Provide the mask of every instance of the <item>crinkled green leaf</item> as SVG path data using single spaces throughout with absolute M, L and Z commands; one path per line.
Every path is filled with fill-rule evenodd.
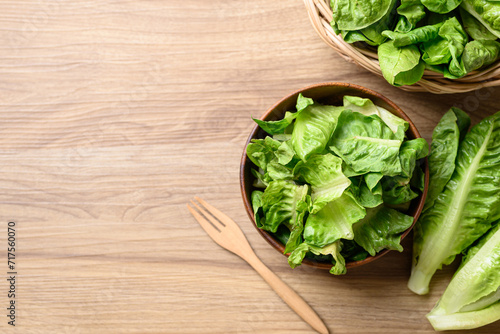
M 405 18 L 409 25 L 410 29 L 404 31 L 408 31 L 415 27 L 418 22 L 425 17 L 426 13 L 425 14 L 425 9 L 420 0 L 401 0 L 401 4 L 397 9 L 398 14 L 402 15 Z
M 340 31 L 341 30 L 359 30 L 367 27 L 380 20 L 391 8 L 392 1 L 382 0 L 331 0 L 331 6 L 333 13 L 333 20 Z
M 369 99 L 359 97 L 355 96 L 349 96 L 347 95 L 343 97 L 343 104 L 346 109 L 350 109 L 351 111 L 358 112 L 366 116 L 374 115 L 378 115 L 384 122 L 394 133 L 396 135 L 396 139 L 403 140 L 409 125 L 406 121 L 390 112 L 384 108 L 377 106 Z
M 453 10 L 459 6 L 461 2 L 461 0 L 422 0 L 422 4 L 429 10 L 432 12 L 443 14 L 451 12 Z
M 341 275 L 346 273 L 345 260 L 341 253 L 342 246 L 340 240 L 329 245 L 322 247 L 317 247 L 303 243 L 296 248 L 290 255 L 288 258 L 289 265 L 293 268 L 301 264 L 307 252 L 311 252 L 317 255 L 332 255 L 334 261 L 334 265 L 329 272 L 335 275 Z
M 277 121 L 265 121 L 253 118 L 254 121 L 265 131 L 271 135 L 280 134 L 284 134 L 285 130 L 306 107 L 314 103 L 311 98 L 305 98 L 300 92 L 297 99 L 296 112 L 286 112 L 283 118 Z
M 247 145 L 246 153 L 250 160 L 257 166 L 261 168 L 265 171 L 267 170 L 267 166 L 275 157 L 274 152 L 280 147 L 281 143 L 275 140 L 270 137 L 266 137 L 265 139 L 254 139 L 251 143 Z
M 316 153 L 320 153 L 325 149 L 337 123 L 338 116 L 344 107 L 339 107 L 315 103 L 305 108 L 296 119 L 294 128 L 292 134 L 291 143 L 294 150 L 298 157 L 304 161 L 311 155 Z
M 420 61 L 420 51 L 416 46 L 412 45 L 399 48 L 395 46 L 393 41 L 387 41 L 378 47 L 378 55 L 380 68 L 385 79 L 391 84 L 395 86 L 411 85 L 419 81 L 423 74 L 425 67 L 424 63 Z
M 439 30 L 443 23 L 439 23 L 435 25 L 428 25 L 420 27 L 405 33 L 390 31 L 385 31 L 381 34 L 387 37 L 394 41 L 394 47 L 401 47 L 424 42 L 435 39 L 438 35 Z
M 330 149 L 343 159 L 354 171 L 366 173 L 369 172 L 380 172 L 386 175 L 398 175 L 401 171 L 401 165 L 399 159 L 399 151 L 402 141 L 397 139 L 395 134 L 392 131 L 382 120 L 379 116 L 375 115 L 366 116 L 360 113 L 349 110 L 344 110 L 338 118 L 338 126 L 335 131 L 330 142 Z
M 495 40 L 499 37 L 493 34 L 480 22 L 472 15 L 468 12 L 461 6 L 460 8 L 460 15 L 462 19 L 462 23 L 464 28 L 469 35 L 473 40 Z
M 379 173 L 367 173 L 362 176 L 351 179 L 352 183 L 351 188 L 354 195 L 358 203 L 365 207 L 369 208 L 373 208 L 383 203 L 382 193 L 383 193 L 382 185 L 380 181 L 382 179 L 383 175 Z
M 410 185 L 411 178 L 399 176 L 389 177 L 385 175 L 381 182 L 383 190 L 383 201 L 388 204 L 397 205 L 408 202 L 417 197 L 419 195 L 411 189 L 411 183 Z
M 480 41 L 476 40 L 470 42 L 466 44 L 465 49 L 463 53 L 462 60 L 464 68 L 467 73 L 491 64 L 495 62 L 498 58 L 500 50 L 500 43 L 496 41 L 486 40 Z
M 360 245 L 372 256 L 383 249 L 387 249 L 396 250 L 401 252 L 403 249 L 400 243 L 401 233 L 408 229 L 413 222 L 413 217 L 404 214 L 396 210 L 382 206 L 372 209 L 368 209 L 365 217 L 353 226 L 355 242 Z
M 476 0 L 463 0 L 460 6 L 473 16 L 494 35 L 500 38 L 500 1 Z
M 460 142 L 468 131 L 470 124 L 470 119 L 468 115 L 458 108 L 451 108 L 441 119 L 433 131 L 430 154 L 428 158 L 429 164 L 429 184 L 427 196 L 424 208 L 424 211 L 431 207 L 439 194 L 440 194 L 451 177 L 455 168 L 455 162 Z
M 263 224 L 264 223 L 260 220 L 264 217 L 261 216 L 262 206 L 262 198 L 263 192 L 261 191 L 253 191 L 251 195 L 251 199 L 253 211 L 254 213 L 254 217 L 257 227 L 262 228 Z
M 279 180 L 270 182 L 268 186 L 265 190 L 262 196 L 262 206 L 265 217 L 262 228 L 265 230 L 275 233 L 279 225 L 285 222 L 293 226 L 302 223 L 298 221 L 302 215 L 300 214 L 307 209 L 306 197 L 308 193 L 308 185 L 301 186 L 287 181 Z
M 409 140 L 402 143 L 400 150 L 400 159 L 402 171 L 402 176 L 410 178 L 413 174 L 417 161 L 427 156 L 429 152 L 428 144 L 424 138 L 416 138 L 418 139 Z
M 449 72 L 458 76 L 463 75 L 460 71 L 460 57 L 468 40 L 468 36 L 459 22 L 456 17 L 452 17 L 444 21 L 438 32 L 439 37 L 431 40 L 422 44 L 421 48 L 423 53 L 422 58 L 426 63 L 430 65 L 449 64 Z
M 294 173 L 299 175 L 304 178 L 307 183 L 311 185 L 311 190 L 312 206 L 311 213 L 315 213 L 322 209 L 326 204 L 340 197 L 344 192 L 346 188 L 350 185 L 350 181 L 342 172 L 342 161 L 340 158 L 328 153 L 323 155 L 313 155 L 305 162 L 299 162 L 295 168 Z
M 352 225 L 357 222 L 365 216 L 366 211 L 349 193 L 345 193 L 335 200 L 330 202 L 321 210 L 315 214 L 310 214 L 306 221 L 304 229 L 304 240 L 307 244 L 319 247 L 323 247 L 336 241 L 342 239 L 353 239 Z

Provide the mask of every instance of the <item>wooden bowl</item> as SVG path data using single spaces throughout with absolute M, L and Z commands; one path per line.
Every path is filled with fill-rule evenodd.
M 421 137 L 417 129 L 414 124 L 409 118 L 398 106 L 388 99 L 380 94 L 369 89 L 354 84 L 331 82 L 309 86 L 299 90 L 283 98 L 268 110 L 264 114 L 261 119 L 266 121 L 282 119 L 286 111 L 295 110 L 295 106 L 298 94 L 301 93 L 305 96 L 324 104 L 338 105 L 342 105 L 344 95 L 351 95 L 370 99 L 377 105 L 386 109 L 409 123 L 409 127 L 406 133 L 408 139 L 413 139 Z M 246 143 L 241 160 L 240 171 L 240 184 L 242 196 L 245 208 L 250 219 L 257 230 L 264 239 L 279 252 L 283 253 L 285 248 L 283 244 L 279 241 L 270 233 L 257 227 L 255 221 L 251 201 L 251 194 L 254 189 L 253 182 L 255 178 L 251 173 L 251 169 L 256 167 L 246 155 L 246 148 L 252 139 L 258 139 L 265 138 L 266 132 L 256 125 L 250 134 Z M 425 173 L 425 187 L 423 192 L 411 202 L 410 206 L 406 214 L 413 216 L 414 220 L 412 226 L 402 233 L 401 239 L 405 238 L 413 227 L 423 208 L 428 189 L 429 175 L 429 171 L 427 158 L 424 158 L 422 167 Z M 364 260 L 349 262 L 345 263 L 347 268 L 351 268 L 369 263 L 381 257 L 389 252 L 389 250 L 384 250 L 373 256 L 369 256 Z M 302 263 L 314 267 L 329 270 L 333 265 L 328 262 L 319 262 L 311 259 L 305 258 Z

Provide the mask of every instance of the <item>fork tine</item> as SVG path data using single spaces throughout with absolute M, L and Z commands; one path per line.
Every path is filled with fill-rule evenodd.
M 187 205 L 188 209 L 190 212 L 198 222 L 208 235 L 215 241 L 217 237 L 220 233 L 220 231 L 216 230 L 216 228 L 199 213 L 188 204 Z
M 195 206 L 201 214 L 203 216 L 210 221 L 215 228 L 220 232 L 221 231 L 221 227 L 224 227 L 225 225 L 219 221 L 217 220 L 204 209 L 205 208 L 200 207 L 197 203 L 192 200 L 190 200 L 191 204 Z
M 200 198 L 196 196 L 194 198 L 202 205 L 214 216 L 220 220 L 220 222 L 222 222 L 224 226 L 228 226 L 229 225 L 237 227 L 239 229 L 238 225 L 230 218 L 226 215 Z

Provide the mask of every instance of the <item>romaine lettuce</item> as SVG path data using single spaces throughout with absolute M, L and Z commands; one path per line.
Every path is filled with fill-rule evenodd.
M 480 239 L 478 243 L 469 250 L 461 265 L 434 308 L 427 316 L 435 330 L 469 329 L 476 328 L 500 320 L 500 225 L 499 223 Z
M 500 217 L 500 112 L 485 119 L 471 129 L 460 145 L 455 169 L 443 192 L 436 199 L 433 206 L 424 213 L 415 226 L 414 233 L 413 265 L 408 287 L 417 294 L 426 294 L 429 289 L 429 283 L 436 270 L 440 269 L 443 264 L 449 264 L 454 260 L 455 256 L 464 250 L 489 229 L 493 221 Z

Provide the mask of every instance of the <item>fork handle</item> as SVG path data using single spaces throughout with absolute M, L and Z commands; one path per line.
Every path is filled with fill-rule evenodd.
M 294 311 L 313 328 L 320 333 L 328 334 L 329 332 L 326 326 L 313 309 L 292 289 L 275 274 L 254 254 L 248 254 L 244 259 L 258 272 L 271 287 L 288 305 Z

